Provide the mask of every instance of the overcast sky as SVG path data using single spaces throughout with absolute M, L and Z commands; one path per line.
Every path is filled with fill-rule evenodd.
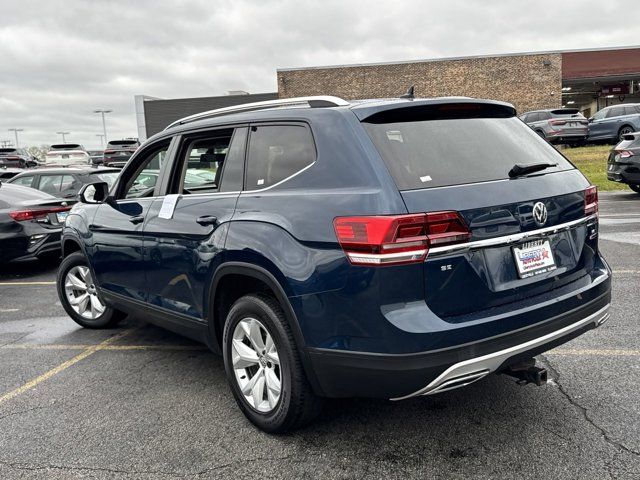
M 169 98 L 220 95 L 230 90 L 245 90 L 252 93 L 276 91 L 276 68 L 389 61 L 527 51 L 591 48 L 640 44 L 640 11 L 632 1 L 527 0 L 369 1 L 329 0 L 316 1 L 286 0 L 233 1 L 201 0 L 170 1 L 154 0 L 41 0 L 0 0 L 0 140 L 13 139 L 12 127 L 22 128 L 20 145 L 52 144 L 61 138 L 55 133 L 62 130 L 72 132 L 66 140 L 82 143 L 88 148 L 99 146 L 102 127 L 100 116 L 91 112 L 102 107 L 115 111 L 106 118 L 109 139 L 136 136 L 133 95 L 140 94 Z

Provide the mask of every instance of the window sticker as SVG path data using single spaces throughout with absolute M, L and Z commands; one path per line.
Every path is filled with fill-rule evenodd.
M 166 195 L 163 201 L 161 208 L 158 214 L 158 218 L 171 219 L 178 201 L 181 195 L 176 194 Z

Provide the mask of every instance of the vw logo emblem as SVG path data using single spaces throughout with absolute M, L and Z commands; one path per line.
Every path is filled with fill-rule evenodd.
M 541 227 L 544 226 L 547 220 L 548 212 L 545 204 L 541 202 L 536 202 L 533 207 L 533 218 L 537 226 Z

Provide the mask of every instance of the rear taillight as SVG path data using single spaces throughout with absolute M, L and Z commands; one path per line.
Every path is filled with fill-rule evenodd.
M 552 125 L 566 125 L 567 122 L 564 120 L 551 120 L 548 122 Z
M 465 242 L 470 239 L 470 233 L 464 221 L 457 212 L 431 212 L 433 213 L 385 216 L 338 217 L 333 221 L 336 235 L 351 264 L 356 265 L 392 265 L 422 262 L 426 258 L 429 248 Z
M 589 186 L 585 191 L 585 214 L 586 216 L 594 214 L 598 212 L 598 194 L 596 186 Z
M 71 209 L 71 207 L 56 207 L 54 208 L 44 209 L 40 209 L 22 210 L 9 212 L 10 217 L 17 221 L 21 221 L 38 220 L 46 218 L 49 214 L 59 212 L 67 211 Z
M 617 152 L 620 158 L 628 158 L 633 156 L 635 154 L 631 151 L 623 150 Z
M 113 150 L 106 150 L 105 149 L 104 154 L 110 154 L 116 152 Z

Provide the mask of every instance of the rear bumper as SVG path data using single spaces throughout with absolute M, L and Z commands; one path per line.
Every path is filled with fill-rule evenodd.
M 497 372 L 523 359 L 537 355 L 564 343 L 604 323 L 607 319 L 610 300 L 610 279 L 607 275 L 605 293 L 579 307 L 520 330 L 475 342 L 449 348 L 412 354 L 379 354 L 318 348 L 308 348 L 307 353 L 321 394 L 330 397 L 370 397 L 400 399 L 421 395 L 426 395 L 466 385 L 483 377 L 492 372 Z
M 33 260 L 44 254 L 53 253 L 61 251 L 61 230 L 55 230 L 51 231 L 38 231 L 31 236 L 23 235 L 9 239 L 9 238 L 0 241 L 0 262 L 18 261 Z M 44 235 L 36 241 L 30 242 L 30 237 L 34 235 Z
M 640 184 L 640 164 L 638 163 L 621 164 L 613 163 L 608 166 L 614 165 L 613 170 L 608 169 L 607 174 L 608 180 L 628 184 Z

